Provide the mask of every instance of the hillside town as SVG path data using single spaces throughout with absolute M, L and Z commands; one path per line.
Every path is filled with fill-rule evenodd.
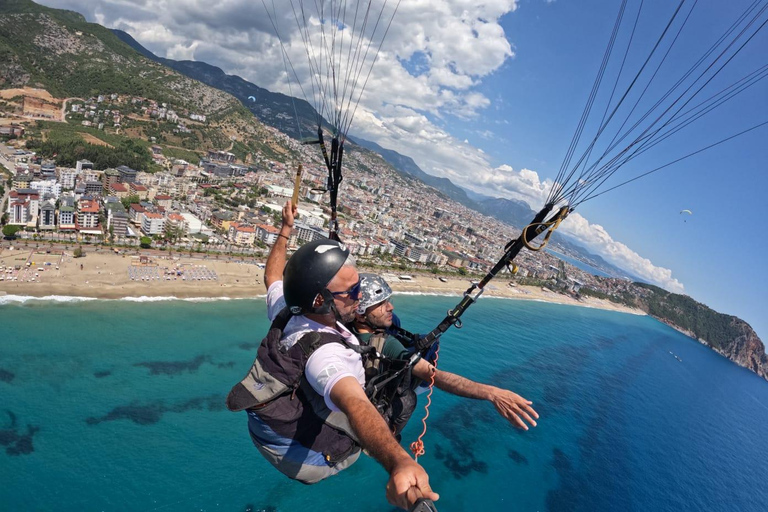
M 292 195 L 299 162 L 302 166 L 299 217 L 288 246 L 293 248 L 326 236 L 330 210 L 325 192 L 327 170 L 316 145 L 304 145 L 273 128 L 265 127 L 290 158 L 280 161 L 251 153 L 247 164 L 225 149 L 208 151 L 204 158 L 194 162 L 165 156 L 161 144 L 150 145 L 152 160 L 162 171 L 145 173 L 124 165 L 98 170 L 90 160 L 77 160 L 75 167 L 65 167 L 26 148 L 23 127 L 14 124 L 14 134 L 0 149 L 0 162 L 8 171 L 4 219 L 19 238 L 43 241 L 199 251 L 264 256 L 277 237 L 280 209 Z M 482 275 L 494 266 L 507 242 L 520 234 L 520 230 L 463 206 L 416 179 L 399 174 L 377 154 L 356 148 L 345 154 L 344 179 L 339 196 L 339 221 L 342 238 L 353 254 L 366 263 L 386 267 L 401 273 L 422 271 L 437 274 Z M 99 129 L 119 129 L 132 116 L 173 122 L 174 130 L 185 131 L 184 119 L 170 106 L 142 98 L 106 94 L 85 100 L 75 100 L 66 105 L 68 122 Z M 617 283 L 601 283 L 588 273 L 566 264 L 545 252 L 523 251 L 518 257 L 516 277 L 550 281 L 560 291 L 576 294 L 584 284 L 610 295 Z M 184 113 L 191 122 L 205 122 L 198 114 Z

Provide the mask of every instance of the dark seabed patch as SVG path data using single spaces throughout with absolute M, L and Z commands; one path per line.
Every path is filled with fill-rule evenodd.
M 10 425 L 6 428 L 0 429 L 0 445 L 5 447 L 8 455 L 14 456 L 25 455 L 34 452 L 33 442 L 33 437 L 41 428 L 28 424 L 26 434 L 21 434 L 18 432 L 17 417 L 13 412 L 7 411 L 10 421 Z
M 254 342 L 245 342 L 247 343 L 242 343 L 238 345 L 239 348 L 243 350 L 248 350 L 248 351 L 257 349 L 260 345 L 260 342 L 252 343 Z
M 476 445 L 483 442 L 480 432 L 489 425 L 500 422 L 507 423 L 487 403 L 472 401 L 463 401 L 445 413 L 433 425 L 450 444 L 450 449 L 441 448 L 439 457 L 447 468 L 459 479 L 473 471 L 481 473 L 487 472 L 487 464 L 476 458 Z M 568 403 L 568 398 L 573 391 L 574 378 L 589 362 L 591 356 L 589 347 L 564 347 L 556 353 L 548 351 L 538 352 L 524 363 L 504 368 L 492 375 L 488 380 L 503 388 L 513 390 L 521 388 L 520 377 L 531 370 L 546 381 L 543 391 L 544 396 L 540 403 L 547 407 L 552 407 L 556 404 Z M 528 463 L 516 460 L 514 455 L 510 452 L 510 458 L 520 463 Z
M 515 462 L 519 464 L 523 464 L 528 465 L 529 463 L 526 457 L 520 453 L 514 450 L 510 449 L 508 452 L 508 457 Z
M 181 413 L 191 410 L 198 410 L 219 411 L 224 409 L 224 402 L 221 395 L 216 394 L 205 397 L 198 397 L 179 404 L 166 404 L 160 401 L 144 405 L 140 405 L 134 402 L 128 405 L 116 407 L 106 415 L 101 417 L 90 417 L 85 420 L 88 425 L 95 425 L 106 421 L 129 420 L 140 425 L 149 425 L 158 423 L 165 413 Z
M 551 464 L 558 473 L 559 474 L 567 473 L 572 470 L 572 465 L 567 455 L 563 451 L 558 448 L 553 448 L 553 458 Z
M 463 449 L 458 452 L 444 449 L 440 444 L 435 444 L 435 456 L 438 460 L 442 460 L 444 465 L 453 475 L 456 479 L 460 479 L 469 475 L 474 472 L 486 475 L 489 469 L 486 462 L 475 459 L 473 454 L 467 449 Z
M 13 381 L 15 377 L 15 374 L 7 370 L 0 368 L 0 382 L 2 382 L 9 383 Z
M 93 374 L 95 378 L 103 378 L 111 375 L 111 371 L 97 371 L 93 373 Z
M 603 336 L 597 337 L 594 341 L 596 348 L 601 351 L 611 349 L 618 344 L 622 343 L 627 341 L 627 337 L 623 335 L 619 335 L 614 337 L 607 337 Z
M 153 361 L 136 363 L 132 366 L 141 367 L 145 367 L 149 369 L 151 375 L 176 375 L 185 372 L 191 373 L 197 371 L 202 364 L 206 362 L 212 362 L 209 356 L 200 355 L 189 361 Z
M 443 415 L 439 421 L 433 424 L 445 439 L 450 440 L 450 448 L 436 447 L 436 455 L 457 479 L 467 476 L 472 472 L 487 473 L 488 467 L 486 463 L 476 458 L 473 440 L 467 434 L 477 431 L 478 425 L 488 424 L 494 420 L 494 415 L 484 404 L 472 402 L 464 402 L 461 406 L 453 408 L 448 414 Z
M 629 512 L 635 510 L 630 494 L 622 484 L 632 479 L 626 459 L 614 454 L 630 452 L 626 438 L 621 435 L 620 427 L 627 420 L 614 404 L 620 403 L 620 398 L 632 384 L 639 372 L 660 346 L 660 342 L 653 342 L 634 355 L 625 360 L 612 373 L 604 373 L 599 376 L 597 387 L 603 391 L 593 403 L 581 405 L 591 411 L 593 416 L 587 425 L 578 441 L 580 466 L 577 470 L 563 451 L 555 448 L 551 464 L 558 474 L 559 487 L 549 491 L 546 498 L 547 510 L 554 512 L 564 510 L 620 510 Z M 612 418 L 611 429 L 607 428 L 606 416 Z M 606 474 L 608 478 L 597 478 L 597 474 Z
M 559 487 L 548 492 L 546 498 L 546 502 L 547 510 L 552 512 L 566 510 L 582 510 L 579 506 L 582 498 L 581 492 L 579 486 L 574 484 L 578 481 L 578 475 L 573 471 L 571 463 L 565 454 L 559 448 L 553 448 L 553 458 L 550 463 L 557 473 L 560 483 Z
M 216 364 L 217 368 L 224 369 L 228 368 L 232 368 L 234 367 L 236 363 L 233 361 L 229 361 L 231 362 L 222 363 L 218 363 Z

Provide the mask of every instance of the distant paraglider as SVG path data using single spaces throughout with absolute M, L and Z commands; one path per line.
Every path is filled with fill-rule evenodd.
M 249 95 L 248 100 L 252 101 L 256 101 L 256 98 L 254 96 L 250 96 Z
M 692 215 L 693 214 L 691 210 L 685 209 L 684 209 L 680 211 L 680 215 L 684 215 L 683 218 L 684 222 L 687 222 L 686 216 L 688 215 Z

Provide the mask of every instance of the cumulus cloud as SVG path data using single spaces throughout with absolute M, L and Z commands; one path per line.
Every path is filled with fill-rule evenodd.
M 369 77 L 364 68 L 367 84 L 363 94 L 352 96 L 353 103 L 359 101 L 351 133 L 412 157 L 425 172 L 451 179 L 456 184 L 486 194 L 523 200 L 536 209 L 543 205 L 553 182 L 543 179 L 533 170 L 491 165 L 486 153 L 455 137 L 435 123 L 449 116 L 470 120 L 492 104 L 475 86 L 514 56 L 514 49 L 498 20 L 517 9 L 517 0 L 412 0 L 402 2 Z M 297 81 L 312 102 L 312 76 L 319 72 L 309 64 L 303 37 L 310 37 L 316 49 L 322 44 L 319 16 L 307 19 L 308 32 L 299 31 L 289 6 L 300 6 L 300 0 L 265 2 L 274 18 L 267 17 L 262 2 L 251 0 L 212 2 L 208 0 L 40 0 L 48 6 L 74 10 L 107 27 L 125 30 L 156 55 L 178 60 L 189 59 L 210 63 L 270 90 L 301 96 Z M 560 229 L 576 237 L 607 260 L 672 291 L 682 291 L 682 286 L 667 269 L 657 267 L 613 238 L 599 225 L 591 224 L 578 214 L 572 214 Z M 347 19 L 348 27 L 336 35 L 345 48 L 350 48 L 351 14 Z M 373 0 L 372 12 L 380 12 L 385 0 Z M 389 1 L 383 11 L 386 20 L 394 3 Z M 305 8 L 312 10 L 320 3 L 304 1 Z M 273 22 L 278 26 L 283 44 L 275 36 Z M 293 67 L 287 70 L 283 55 L 287 55 Z M 366 33 L 372 33 L 372 21 Z
M 560 230 L 584 242 L 591 250 L 617 266 L 639 277 L 643 278 L 668 290 L 675 293 L 684 293 L 684 286 L 677 279 L 673 278 L 671 270 L 653 265 L 651 261 L 639 255 L 624 244 L 613 239 L 602 226 L 590 223 L 575 211 L 561 225 Z
M 601 225 L 592 223 L 575 211 L 570 214 L 560 226 L 559 231 L 578 240 L 592 252 L 599 255 L 609 262 L 639 277 L 675 293 L 684 293 L 684 285 L 673 277 L 671 270 L 656 266 L 648 259 L 643 257 L 622 243 L 613 239 Z M 503 165 L 490 171 L 481 172 L 474 176 L 474 182 L 467 187 L 479 192 L 483 192 L 492 195 L 522 200 L 538 211 L 546 202 L 547 196 L 554 183 L 550 180 L 540 180 L 537 172 L 529 169 L 522 169 L 518 171 L 507 165 Z

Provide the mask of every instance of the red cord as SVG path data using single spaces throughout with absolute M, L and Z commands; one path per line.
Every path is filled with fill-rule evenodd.
M 427 395 L 427 403 L 425 406 L 425 415 L 422 420 L 423 428 L 422 433 L 420 434 L 415 442 L 411 443 L 410 448 L 416 461 L 418 457 L 424 454 L 425 452 L 424 444 L 422 440 L 427 431 L 427 419 L 429 416 L 429 407 L 431 404 L 431 397 L 434 387 L 435 376 L 439 357 L 439 344 L 435 352 L 435 360 L 433 364 L 434 368 L 431 374 L 430 380 L 429 391 Z

